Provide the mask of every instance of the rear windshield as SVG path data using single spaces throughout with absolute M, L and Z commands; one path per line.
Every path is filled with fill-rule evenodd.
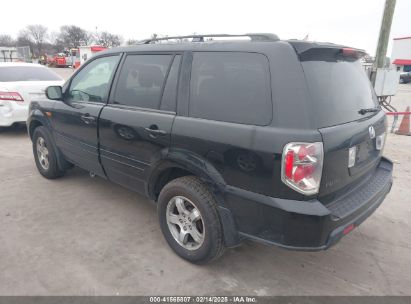
M 0 82 L 5 82 L 28 81 L 49 81 L 62 80 L 59 76 L 48 68 L 38 67 L 32 66 L 34 67 L 26 66 L 7 66 L 5 67 L 0 67 Z
M 358 120 L 374 113 L 370 113 L 365 115 L 358 114 L 360 109 L 373 108 L 378 105 L 376 96 L 368 78 L 359 60 L 353 61 L 338 61 L 302 61 L 302 63 L 311 96 L 313 100 L 314 113 L 317 120 L 317 125 L 319 128 L 341 124 Z

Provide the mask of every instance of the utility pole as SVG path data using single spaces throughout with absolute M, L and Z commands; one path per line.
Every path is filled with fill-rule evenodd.
M 396 0 L 386 0 L 381 25 L 376 53 L 375 61 L 374 61 L 372 77 L 371 79 L 373 84 L 375 83 L 376 72 L 378 68 L 383 68 L 385 64 L 386 57 L 389 40 L 390 32 L 394 13 L 396 2 Z

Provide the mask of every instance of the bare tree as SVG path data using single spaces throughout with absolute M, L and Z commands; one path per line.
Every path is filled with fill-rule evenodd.
M 138 43 L 138 40 L 134 39 L 128 39 L 126 43 L 128 45 L 134 45 Z
M 29 46 L 30 50 L 30 53 L 33 54 L 34 44 L 32 40 L 30 35 L 27 30 L 20 30 L 17 37 L 17 46 Z
M 61 33 L 60 31 L 59 40 L 62 42 L 67 46 L 73 48 L 77 48 L 82 45 L 87 45 L 91 42 L 92 38 L 91 34 L 85 30 L 77 26 L 73 25 L 65 25 L 60 28 Z
M 54 47 L 55 51 L 60 52 L 64 51 L 64 47 L 65 47 L 64 43 L 61 39 L 60 34 L 61 33 L 57 32 L 54 31 L 50 33 L 49 38 L 51 45 Z
M 9 35 L 5 34 L 1 34 L 0 37 L 0 46 L 11 47 L 12 47 L 16 45 L 16 41 Z
M 39 24 L 35 24 L 33 25 L 28 25 L 26 29 L 33 42 L 36 47 L 38 54 L 37 52 L 38 57 L 42 52 L 42 48 L 47 38 L 47 34 L 48 30 L 45 26 Z
M 116 47 L 120 45 L 122 41 L 122 37 L 121 37 L 118 35 L 112 34 L 106 31 L 102 31 L 104 32 L 98 33 L 98 35 L 97 42 L 101 45 L 105 47 Z

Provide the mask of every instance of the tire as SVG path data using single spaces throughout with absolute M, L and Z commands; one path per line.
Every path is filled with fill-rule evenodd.
M 33 153 L 35 161 L 37 168 L 41 175 L 48 179 L 55 179 L 64 175 L 65 171 L 59 169 L 57 161 L 57 157 L 50 134 L 46 128 L 41 125 L 34 130 L 32 142 L 33 144 Z
M 161 190 L 158 201 L 157 207 L 160 225 L 163 234 L 170 247 L 182 258 L 192 263 L 199 264 L 203 264 L 216 259 L 221 256 L 224 250 L 223 232 L 217 209 L 217 205 L 210 191 L 204 183 L 194 176 L 185 176 L 171 181 Z M 180 241 L 175 237 L 181 235 L 181 230 L 187 237 Z M 185 213 L 181 213 L 178 206 L 184 205 Z M 180 223 L 175 223 L 177 218 Z M 186 244 L 182 245 L 185 240 Z

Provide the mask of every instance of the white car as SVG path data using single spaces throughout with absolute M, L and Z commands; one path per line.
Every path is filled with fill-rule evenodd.
M 56 85 L 63 86 L 64 80 L 52 70 L 39 64 L 7 62 L 0 64 L 0 127 L 7 127 L 17 123 L 25 123 L 28 116 L 29 105 L 32 98 L 41 97 L 45 97 L 44 91 L 49 86 Z

